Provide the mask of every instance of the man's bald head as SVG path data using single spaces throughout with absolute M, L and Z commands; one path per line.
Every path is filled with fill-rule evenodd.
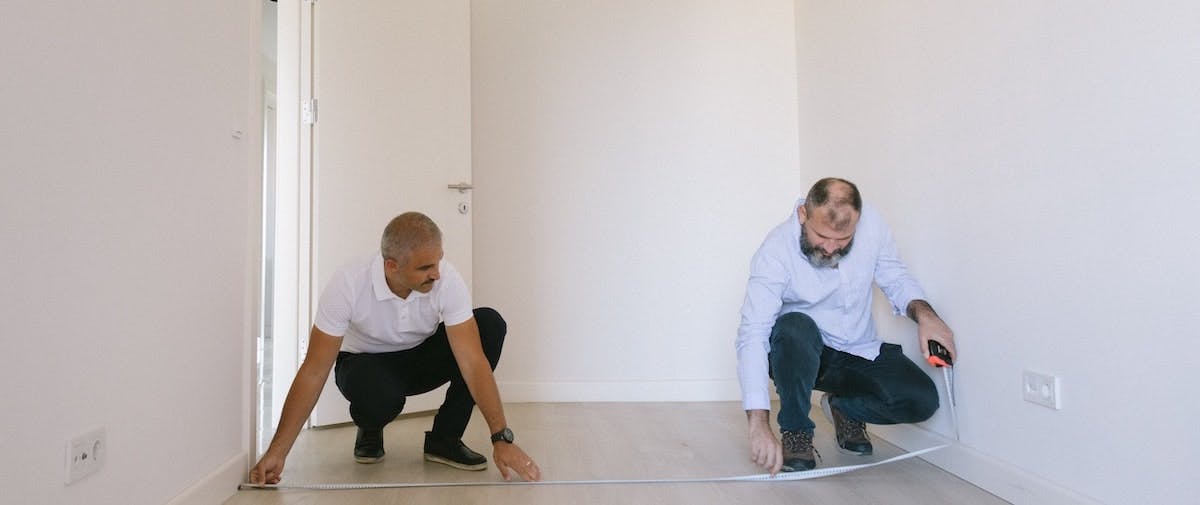
M 862 199 L 857 187 L 852 183 L 843 179 L 830 177 L 822 179 L 816 182 L 807 194 L 804 206 L 807 219 L 817 219 L 831 228 L 835 231 L 842 232 L 852 231 L 856 224 L 862 208 Z

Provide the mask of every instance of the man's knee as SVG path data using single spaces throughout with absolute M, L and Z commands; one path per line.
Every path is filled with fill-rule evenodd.
M 771 349 L 784 346 L 801 350 L 805 350 L 819 354 L 824 346 L 820 331 L 815 322 L 810 316 L 799 312 L 783 314 L 777 319 L 771 334 Z
M 474 317 L 479 330 L 482 347 L 494 369 L 499 358 L 507 331 L 507 324 L 500 314 L 495 310 L 489 307 L 474 308 Z
M 370 429 L 381 428 L 402 411 L 406 399 L 402 390 L 386 376 L 368 370 L 340 367 L 336 372 L 336 383 L 342 395 L 350 404 L 351 417 L 358 426 Z
M 913 393 L 907 400 L 902 410 L 900 422 L 907 423 L 915 423 L 924 421 L 932 417 L 939 407 L 939 399 L 936 387 L 931 382 Z
M 489 307 L 480 307 L 473 310 L 476 322 L 482 337 L 485 333 L 490 338 L 497 338 L 502 342 L 507 330 L 507 323 L 503 318 L 496 310 Z
M 357 426 L 367 429 L 381 429 L 402 412 L 406 402 L 404 397 L 390 398 L 366 396 L 350 403 L 349 411 L 352 419 Z

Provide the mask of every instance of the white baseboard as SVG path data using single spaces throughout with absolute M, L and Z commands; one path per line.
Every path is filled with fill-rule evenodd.
M 222 503 L 228 499 L 236 493 L 238 485 L 242 483 L 248 471 L 247 465 L 248 457 L 244 452 L 236 455 L 225 462 L 207 476 L 181 493 L 170 501 L 168 505 L 209 505 Z
M 1030 473 L 961 444 L 952 443 L 949 447 L 921 456 L 925 460 L 1015 505 L 1100 505 L 1099 503 Z M 871 433 L 905 450 L 910 451 L 950 442 L 951 440 L 913 425 L 870 425 Z
M 553 382 L 506 382 L 498 384 L 504 402 L 664 402 L 741 401 L 740 383 L 734 379 L 730 380 L 639 381 Z

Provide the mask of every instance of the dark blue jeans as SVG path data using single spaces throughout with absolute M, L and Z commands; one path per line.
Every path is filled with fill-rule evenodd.
M 433 422 L 432 432 L 440 438 L 452 440 L 461 439 L 471 416 L 475 403 L 462 376 L 448 342 L 445 326 L 441 323 L 433 335 L 416 347 L 408 350 L 384 353 L 356 353 L 340 352 L 336 360 L 335 381 L 343 395 L 350 403 L 350 414 L 355 424 L 362 429 L 381 429 L 401 413 L 407 397 L 428 392 L 449 382 L 450 386 Z M 506 321 L 492 308 L 475 308 L 473 314 L 479 329 L 483 350 L 493 371 L 498 364 L 506 332 Z
M 900 345 L 884 343 L 877 358 L 873 361 L 825 346 L 816 323 L 807 315 L 798 312 L 785 314 L 778 318 L 771 334 L 769 359 L 770 369 L 781 403 L 778 422 L 782 430 L 811 432 L 815 425 L 809 417 L 812 391 L 816 389 L 834 395 L 830 402 L 850 419 L 875 424 L 915 423 L 929 419 L 938 408 L 939 400 L 937 389 L 930 377 L 902 353 Z

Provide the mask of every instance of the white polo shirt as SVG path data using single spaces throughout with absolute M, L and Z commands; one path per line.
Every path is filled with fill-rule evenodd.
M 441 321 L 450 326 L 465 322 L 473 316 L 470 294 L 460 274 L 451 263 L 444 259 L 439 264 L 440 277 L 427 294 L 413 290 L 407 298 L 399 298 L 387 285 L 384 275 L 382 254 L 377 251 L 368 256 L 348 264 L 338 270 L 325 288 L 320 298 L 314 324 L 319 330 L 330 335 L 343 337 L 340 350 L 353 353 L 378 353 L 404 350 L 414 348 L 432 335 Z

